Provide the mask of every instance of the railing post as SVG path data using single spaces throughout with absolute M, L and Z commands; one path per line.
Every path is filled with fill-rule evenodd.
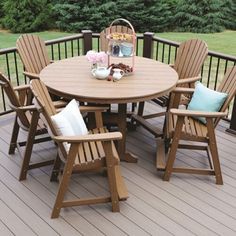
M 226 130 L 231 133 L 236 134 L 236 95 L 235 97 L 233 106 L 231 119 L 230 124 L 230 128 Z
M 92 50 L 92 31 L 90 30 L 82 30 L 83 38 L 83 51 L 84 55 L 90 50 Z
M 143 57 L 149 58 L 153 58 L 153 39 L 154 33 L 150 32 L 146 32 L 144 33 L 143 48 Z

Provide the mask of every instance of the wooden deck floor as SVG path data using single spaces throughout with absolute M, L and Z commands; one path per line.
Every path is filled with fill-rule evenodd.
M 155 168 L 155 153 L 156 145 L 155 140 L 150 134 L 140 127 L 135 131 L 128 131 L 127 149 L 137 155 L 139 159 L 137 164 L 121 163 L 123 175 L 129 191 L 129 200 L 120 203 L 121 213 L 112 213 L 110 204 L 105 204 L 70 208 L 62 210 L 59 218 L 52 220 L 50 216 L 58 186 L 58 184 L 49 182 L 50 167 L 30 171 L 26 181 L 18 182 L 21 160 L 18 154 L 9 156 L 7 152 L 12 129 L 13 115 L 9 114 L 0 118 L 0 235 L 100 235 L 213 235 L 236 235 L 236 137 L 223 132 L 227 124 L 220 124 L 217 131 L 217 138 L 224 181 L 224 186 L 216 186 L 214 177 L 178 174 L 174 174 L 169 183 L 161 180 L 162 173 L 158 173 Z M 68 197 L 94 195 L 108 192 L 106 178 L 97 174 L 88 174 L 84 175 L 74 175 L 70 185 Z M 178 152 L 178 164 L 192 166 L 205 166 L 207 162 L 204 158 L 204 153 L 184 150 Z M 46 159 L 56 155 L 56 150 L 52 142 L 34 145 L 33 159 Z M 162 120 L 157 120 L 155 125 L 161 125 Z M 149 111 L 153 108 L 149 106 Z

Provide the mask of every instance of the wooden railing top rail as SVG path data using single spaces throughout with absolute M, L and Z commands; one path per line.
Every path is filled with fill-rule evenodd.
M 208 53 L 209 55 L 219 58 L 227 60 L 236 61 L 236 56 L 234 56 L 230 55 L 217 52 L 209 50 Z M 173 41 L 169 40 L 154 36 L 153 39 L 154 41 L 158 41 L 168 44 L 172 46 L 179 46 L 180 44 L 180 43 Z
M 93 37 L 95 38 L 99 38 L 100 37 L 100 33 L 92 33 Z
M 48 45 L 54 44 L 67 41 L 75 40 L 83 37 L 83 35 L 81 32 L 80 34 L 70 35 L 72 36 L 67 36 L 56 39 L 49 40 L 45 41 L 45 44 Z
M 12 53 L 16 51 L 16 47 L 10 47 L 12 48 L 8 48 L 0 49 L 0 55 L 3 55 L 7 53 Z
M 153 38 L 154 41 L 160 41 L 164 43 L 166 43 L 172 46 L 178 46 L 181 44 L 178 42 L 165 39 L 155 36 Z
M 46 45 L 50 45 L 64 42 L 78 39 L 83 37 L 83 34 L 79 33 L 81 34 L 77 34 L 69 36 L 62 37 L 57 39 L 47 40 L 45 42 Z M 16 51 L 16 47 L 10 47 L 12 48 L 8 48 L 0 49 L 0 55 L 6 54 L 7 53 L 11 53 Z

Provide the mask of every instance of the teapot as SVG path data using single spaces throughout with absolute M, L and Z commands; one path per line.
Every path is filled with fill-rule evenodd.
M 123 76 L 125 73 L 124 71 L 118 68 L 114 68 L 113 71 L 114 71 L 113 75 L 113 79 L 116 80 L 120 80 Z
M 109 76 L 111 68 L 102 67 L 98 67 L 93 69 L 92 70 L 91 72 L 94 77 L 98 79 L 105 79 Z

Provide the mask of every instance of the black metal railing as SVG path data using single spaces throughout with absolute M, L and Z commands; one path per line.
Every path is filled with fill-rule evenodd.
M 72 57 L 86 54 L 87 51 L 93 49 L 99 51 L 100 49 L 100 35 L 97 33 L 93 33 L 88 30 L 84 30 L 81 34 L 77 34 L 53 40 L 49 40 L 45 42 L 47 46 L 48 52 L 52 60 L 60 60 L 68 57 Z M 152 33 L 145 33 L 137 36 L 136 53 L 138 56 L 142 56 L 154 59 L 169 64 L 173 64 L 175 59 L 179 43 L 157 37 Z M 236 64 L 236 57 L 231 56 L 211 51 L 209 51 L 208 57 L 203 66 L 201 74 L 202 76 L 202 82 L 210 88 L 215 89 L 220 82 L 227 68 Z M 23 70 L 23 66 L 18 55 L 15 48 L 0 49 L 0 71 L 6 74 L 14 85 L 17 85 L 27 83 L 27 78 L 22 74 Z M 236 98 L 233 103 L 230 105 L 228 118 L 230 122 L 230 128 L 236 131 Z M 2 89 L 0 95 L 0 115 L 4 114 L 11 111 L 7 104 L 9 104 Z

